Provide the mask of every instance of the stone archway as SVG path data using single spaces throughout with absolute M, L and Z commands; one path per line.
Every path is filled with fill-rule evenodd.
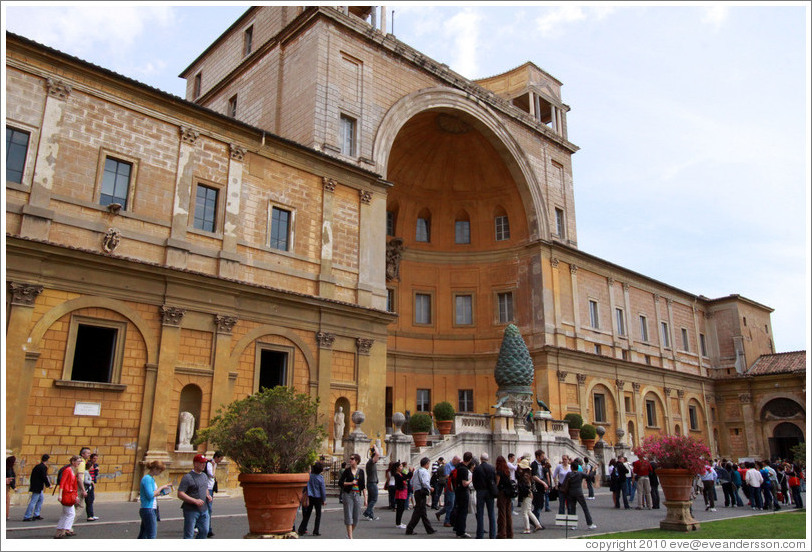
M 791 449 L 800 443 L 805 441 L 803 431 L 795 423 L 789 422 L 781 422 L 773 429 L 772 436 L 768 438 L 770 454 L 770 459 L 792 459 Z

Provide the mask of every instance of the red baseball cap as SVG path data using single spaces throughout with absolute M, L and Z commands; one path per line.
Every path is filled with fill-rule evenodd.
M 193 460 L 194 463 L 203 463 L 207 462 L 207 460 L 205 456 L 201 454 L 199 454 L 195 456 Z

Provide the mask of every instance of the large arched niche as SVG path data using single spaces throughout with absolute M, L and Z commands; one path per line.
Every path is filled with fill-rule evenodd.
M 411 230 L 404 222 L 403 195 L 411 196 L 416 192 L 429 192 L 434 187 L 442 185 L 453 190 L 455 200 L 471 199 L 471 191 L 490 192 L 494 196 L 498 191 L 485 185 L 510 186 L 512 193 L 519 197 L 524 218 L 522 222 L 528 239 L 550 239 L 544 198 L 530 163 L 517 141 L 493 112 L 480 104 L 473 102 L 460 91 L 444 88 L 434 88 L 417 91 L 402 98 L 389 109 L 377 131 L 373 148 L 377 171 L 395 184 L 389 195 L 392 199 L 400 202 L 399 219 L 403 237 L 409 236 Z M 480 200 L 493 201 L 480 193 Z M 438 200 L 436 194 L 431 199 Z

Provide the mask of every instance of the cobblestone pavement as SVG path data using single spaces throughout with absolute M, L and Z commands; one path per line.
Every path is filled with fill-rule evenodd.
M 598 489 L 595 500 L 586 501 L 598 529 L 587 531 L 583 513 L 578 507 L 579 521 L 577 531 L 554 525 L 558 503 L 551 503 L 552 512 L 544 512 L 541 521 L 547 529 L 531 534 L 522 534 L 523 524 L 519 515 L 512 516 L 515 539 L 553 539 L 576 538 L 585 534 L 598 534 L 658 527 L 666 512 L 664 506 L 658 510 L 636 510 L 633 503 L 631 510 L 613 509 L 611 496 L 608 490 Z M 95 510 L 99 521 L 87 522 L 83 510 L 78 511 L 74 528 L 76 535 L 72 540 L 83 539 L 136 539 L 140 524 L 137 502 L 97 502 Z M 375 508 L 379 521 L 360 520 L 354 536 L 358 539 L 456 539 L 454 532 L 436 521 L 433 510 L 429 510 L 429 517 L 437 533 L 427 536 L 420 523 L 415 535 L 409 536 L 395 526 L 395 513 L 386 508 L 387 495 L 382 492 L 383 508 Z M 5 527 L 5 539 L 52 539 L 61 507 L 56 503 L 48 502 L 43 508 L 41 521 L 22 522 L 25 504 L 11 507 L 11 517 Z M 214 504 L 213 529 L 216 539 L 242 539 L 249 531 L 242 497 L 226 497 L 218 495 Z M 310 541 L 346 538 L 341 506 L 336 497 L 329 497 L 322 517 L 321 536 L 305 535 L 301 538 Z M 161 499 L 159 503 L 162 520 L 158 525 L 158 537 L 162 539 L 181 539 L 183 524 L 179 500 L 170 497 Z M 774 515 L 769 512 L 754 511 L 750 508 L 727 508 L 717 505 L 717 512 L 705 511 L 702 497 L 695 499 L 693 511 L 695 518 L 701 522 L 753 515 Z M 475 516 L 469 513 L 466 531 L 475 537 L 476 527 Z M 408 523 L 412 512 L 405 511 L 402 523 Z M 308 529 L 313 529 L 313 516 Z M 300 512 L 297 516 L 297 525 L 301 517 Z M 695 535 L 701 539 L 701 531 Z

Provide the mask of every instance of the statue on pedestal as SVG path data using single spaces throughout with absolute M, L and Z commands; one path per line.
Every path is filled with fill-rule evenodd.
M 184 411 L 179 413 L 179 437 L 177 447 L 177 451 L 193 451 L 195 447 L 190 443 L 194 434 L 195 424 L 195 419 L 194 415 L 186 411 Z
M 343 412 L 343 407 L 339 406 L 334 418 L 334 430 L 333 435 L 334 439 L 335 451 L 339 450 L 343 448 L 343 442 L 345 422 L 345 415 Z

